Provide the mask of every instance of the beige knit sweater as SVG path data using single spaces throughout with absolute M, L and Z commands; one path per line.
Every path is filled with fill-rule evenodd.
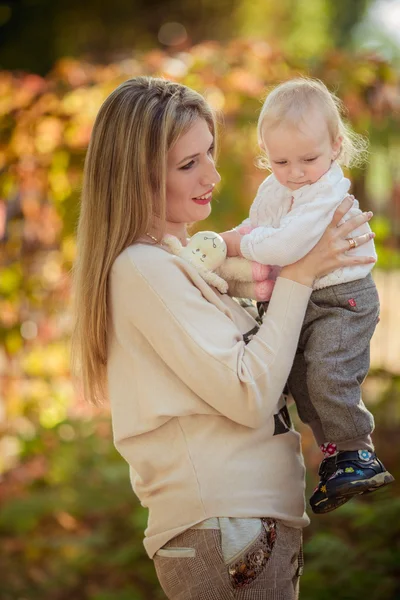
M 241 336 L 256 325 L 253 318 L 228 295 L 222 295 L 206 283 L 192 266 L 160 247 L 139 243 L 126 249 L 116 260 L 112 270 L 110 284 L 111 320 L 108 362 L 108 380 L 115 446 L 130 466 L 131 481 L 134 491 L 149 513 L 144 545 L 150 557 L 170 539 L 191 526 L 211 517 L 275 517 L 296 528 L 309 524 L 304 509 L 304 468 L 298 433 L 293 430 L 274 436 L 275 416 L 281 405 L 281 394 L 291 367 L 311 289 L 283 278 L 278 278 L 263 325 L 246 347 Z

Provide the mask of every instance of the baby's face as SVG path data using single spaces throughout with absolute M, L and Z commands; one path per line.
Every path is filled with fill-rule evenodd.
M 296 190 L 305 185 L 314 183 L 329 170 L 333 160 L 338 156 L 341 144 L 341 137 L 332 142 L 325 119 L 320 113 L 313 109 L 306 114 L 304 119 L 298 125 L 283 123 L 270 131 L 266 125 L 261 131 L 263 141 L 262 145 L 268 156 L 273 173 L 281 184 L 292 190 Z

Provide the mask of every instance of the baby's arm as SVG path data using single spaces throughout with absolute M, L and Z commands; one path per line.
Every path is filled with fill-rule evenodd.
M 279 227 L 263 226 L 256 227 L 242 236 L 236 228 L 220 234 L 226 243 L 228 257 L 242 256 L 249 260 L 264 264 L 277 264 L 281 266 L 294 263 L 305 255 L 319 240 L 330 221 L 336 206 L 330 208 L 328 212 L 321 210 L 316 211 L 314 207 L 302 205 L 292 209 L 286 216 L 282 218 Z
M 245 258 L 265 264 L 273 264 L 284 266 L 295 262 L 307 254 L 319 240 L 332 218 L 334 212 L 340 202 L 346 195 L 348 188 L 349 181 L 344 179 L 335 186 L 329 185 L 319 186 L 317 194 L 311 187 L 295 199 L 292 208 L 280 221 L 279 226 L 275 227 L 267 226 L 260 226 L 255 228 L 249 233 L 242 237 L 240 248 L 241 253 Z
M 243 235 L 248 232 L 252 229 L 251 219 L 248 216 L 244 221 L 234 228 L 237 230 Z
M 262 226 L 254 228 L 251 232 L 242 237 L 240 245 L 240 254 L 249 260 L 256 261 L 262 264 L 276 264 L 280 266 L 284 266 L 295 262 L 307 254 L 315 245 L 318 242 L 330 220 L 329 218 L 319 221 L 316 227 L 314 222 L 304 214 L 298 215 L 294 212 L 282 219 L 279 228 Z

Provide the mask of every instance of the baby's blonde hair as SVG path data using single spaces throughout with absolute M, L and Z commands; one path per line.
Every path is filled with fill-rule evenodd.
M 354 132 L 343 120 L 342 116 L 345 112 L 345 107 L 339 98 L 329 90 L 320 80 L 308 78 L 297 78 L 283 83 L 274 88 L 266 97 L 258 120 L 257 131 L 259 144 L 262 144 L 262 130 L 266 127 L 273 129 L 284 123 L 288 122 L 292 125 L 296 125 L 302 120 L 309 109 L 314 108 L 322 112 L 325 117 L 332 144 L 340 136 L 342 140 L 340 152 L 336 159 L 338 163 L 347 167 L 360 166 L 367 160 L 368 140 L 363 136 Z M 261 166 L 269 167 L 268 157 L 262 157 Z

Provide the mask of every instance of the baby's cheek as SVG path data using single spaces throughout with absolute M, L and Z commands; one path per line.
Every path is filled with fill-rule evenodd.
M 284 173 L 273 171 L 273 172 L 279 183 L 283 184 L 281 185 L 286 185 L 287 181 L 287 177 L 284 174 Z

